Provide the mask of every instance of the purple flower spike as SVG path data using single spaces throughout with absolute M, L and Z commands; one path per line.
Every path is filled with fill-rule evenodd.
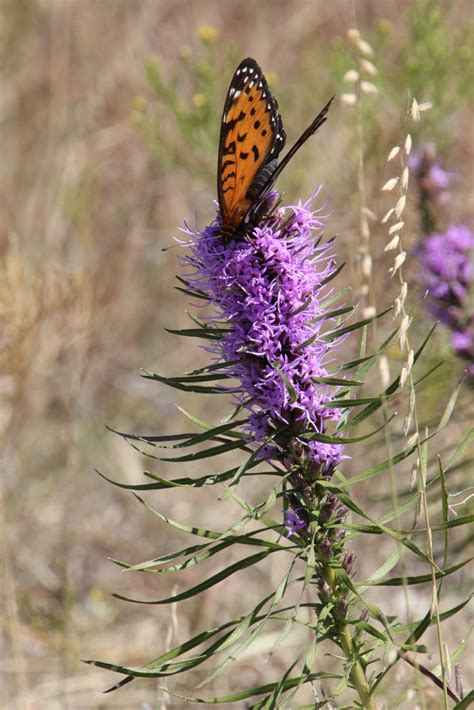
M 336 270 L 329 244 L 318 244 L 315 238 L 321 234 L 323 220 L 319 213 L 301 202 L 292 207 L 276 210 L 248 234 L 223 236 L 219 216 L 214 224 L 195 234 L 187 230 L 191 237 L 191 256 L 184 260 L 194 270 L 187 276 L 195 288 L 208 294 L 215 311 L 207 322 L 225 331 L 223 337 L 209 346 L 218 362 L 229 363 L 222 368 L 239 383 L 232 390 L 239 404 L 247 409 L 249 416 L 247 427 L 249 443 L 264 447 L 261 457 L 278 458 L 284 463 L 291 443 L 294 452 L 299 449 L 317 474 L 330 475 L 343 458 L 342 446 L 304 440 L 301 435 L 308 432 L 324 433 L 328 424 L 340 417 L 339 409 L 325 406 L 331 398 L 331 388 L 314 380 L 329 376 L 326 367 L 335 344 L 324 341 L 323 334 L 329 325 L 321 302 L 331 292 L 323 285 Z M 272 193 L 268 199 L 274 207 L 278 196 Z
M 427 293 L 427 308 L 433 316 L 452 331 L 451 343 L 454 351 L 458 356 L 469 363 L 470 370 L 474 369 L 474 312 L 472 306 L 472 288 L 474 284 L 474 268 L 472 258 L 474 247 L 474 234 L 468 227 L 461 225 L 452 225 L 443 233 L 431 234 L 419 245 L 416 252 L 420 263 L 419 281 L 422 287 Z
M 430 200 L 435 203 L 441 203 L 446 202 L 449 198 L 448 190 L 453 178 L 453 174 L 446 171 L 442 168 L 436 157 L 434 146 L 428 145 L 421 150 L 414 152 L 410 157 L 408 163 L 409 168 L 413 172 L 418 184 L 422 198 Z

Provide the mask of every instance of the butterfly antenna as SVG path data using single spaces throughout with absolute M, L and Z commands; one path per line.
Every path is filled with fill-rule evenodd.
M 288 163 L 305 142 L 326 122 L 329 109 L 335 97 L 333 96 L 327 103 L 313 121 L 302 134 L 292 147 L 286 154 L 275 170 L 267 181 L 262 190 L 261 195 L 265 195 L 275 181 Z

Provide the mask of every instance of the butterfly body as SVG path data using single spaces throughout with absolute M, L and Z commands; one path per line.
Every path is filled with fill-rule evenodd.
M 279 173 L 299 148 L 325 121 L 330 101 L 285 157 L 278 165 L 278 157 L 286 142 L 286 135 L 276 99 L 272 96 L 262 71 L 254 59 L 248 58 L 241 62 L 232 79 L 224 106 L 219 145 L 218 168 L 218 196 L 224 232 L 236 232 L 255 223 L 266 197 Z

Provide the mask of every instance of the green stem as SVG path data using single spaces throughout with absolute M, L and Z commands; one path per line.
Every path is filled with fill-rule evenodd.
M 358 650 L 353 638 L 350 627 L 346 622 L 344 617 L 335 608 L 333 612 L 333 617 L 338 629 L 338 633 L 341 646 L 348 661 L 351 665 L 350 678 L 358 694 L 364 708 L 368 710 L 376 710 L 376 705 L 370 694 L 370 689 L 366 678 L 364 669 L 358 657 Z M 334 570 L 327 566 L 324 571 L 324 578 L 333 593 L 336 591 L 336 576 Z

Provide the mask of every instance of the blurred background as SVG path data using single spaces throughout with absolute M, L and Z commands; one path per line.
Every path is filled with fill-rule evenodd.
M 386 155 L 411 132 L 416 145 L 433 142 L 443 168 L 453 173 L 450 199 L 442 208 L 441 223 L 472 221 L 472 167 L 473 19 L 471 2 L 270 0 L 248 3 L 232 0 L 3 0 L 0 21 L 0 136 L 0 384 L 2 604 L 0 617 L 2 706 L 6 708 L 182 707 L 159 691 L 156 681 L 138 681 L 109 696 L 101 693 L 116 680 L 109 672 L 81 664 L 80 658 L 97 658 L 128 665 L 146 662 L 197 631 L 251 609 L 280 571 L 268 566 L 213 588 L 203 600 L 192 599 L 173 610 L 127 604 L 110 597 L 113 592 L 154 600 L 198 582 L 213 566 L 188 571 L 183 578 L 122 573 L 107 557 L 136 563 L 190 543 L 148 513 L 131 494 L 100 479 L 94 469 L 124 483 L 141 483 L 144 468 L 166 476 L 209 472 L 210 463 L 179 470 L 144 457 L 104 427 L 150 434 L 187 430 L 176 404 L 216 424 L 230 404 L 188 396 L 140 378 L 140 368 L 171 375 L 206 363 L 206 357 L 196 344 L 166 333 L 163 328 L 187 327 L 188 299 L 174 289 L 180 250 L 174 241 L 184 221 L 203 227 L 213 219 L 219 125 L 227 87 L 237 63 L 247 55 L 258 59 L 279 102 L 290 146 L 332 94 L 338 95 L 327 124 L 301 151 L 278 182 L 287 203 L 306 198 L 323 182 L 320 200 L 331 214 L 328 230 L 337 234 L 339 260 L 348 262 L 337 283 L 358 293 L 361 279 L 357 266 L 361 201 L 371 212 L 372 293 L 378 308 L 392 304 L 399 287 L 385 276 L 394 256 L 384 253 L 388 230 L 379 221 L 395 200 L 379 189 L 395 172 Z M 154 492 L 146 501 L 175 520 L 224 530 L 237 513 L 232 503 L 215 500 L 222 491 L 200 491 L 184 494 Z M 445 332 L 436 332 L 424 369 L 440 355 L 447 360 L 441 375 L 420 395 L 424 423 L 438 420 L 464 367 L 451 354 Z M 346 32 L 355 26 L 374 51 L 366 80 L 373 85 L 355 108 L 340 100 L 351 89 L 343 78 L 358 62 Z M 240 664 L 238 687 L 274 680 L 286 665 L 278 656 L 264 665 L 265 649 L 254 647 Z M 435 445 L 446 457 L 464 432 L 471 413 L 469 391 L 460 397 L 452 423 Z M 393 550 L 358 542 L 358 578 L 368 576 Z M 389 508 L 387 479 L 358 489 L 360 504 L 378 512 Z M 416 192 L 411 184 L 403 240 L 408 254 L 420 236 Z M 346 476 L 381 458 L 372 444 L 364 445 L 343 468 Z M 448 585 L 447 607 L 464 598 L 471 582 L 463 569 Z M 409 666 L 397 670 L 396 686 L 383 688 L 388 703 L 414 683 Z M 406 122 L 411 97 L 434 104 L 414 128 Z M 418 586 L 411 596 L 411 612 L 416 619 L 429 608 L 429 590 Z M 446 634 L 451 649 L 461 642 L 470 618 L 465 610 Z M 432 324 L 419 308 L 413 328 L 413 341 L 418 344 Z M 205 694 L 223 694 L 234 688 L 235 676 L 218 678 Z M 465 532 L 453 536 L 454 562 L 472 541 Z M 404 591 L 390 591 L 390 612 L 404 614 Z M 461 490 L 472 470 L 464 465 L 453 475 L 452 490 Z M 395 345 L 389 356 L 394 376 L 404 359 Z M 259 500 L 267 488 L 263 481 L 256 490 L 244 486 L 244 493 Z M 401 493 L 410 488 L 410 467 L 399 480 Z M 379 326 L 379 343 L 392 327 L 390 318 Z M 371 389 L 380 391 L 380 374 L 373 371 Z M 411 304 L 420 300 L 409 276 Z M 436 709 L 438 696 L 428 691 L 428 706 Z M 401 421 L 408 405 L 403 399 L 397 403 Z M 416 707 L 409 693 L 399 707 Z M 172 687 L 190 688 L 188 678 Z M 383 590 L 372 598 L 388 600 Z

